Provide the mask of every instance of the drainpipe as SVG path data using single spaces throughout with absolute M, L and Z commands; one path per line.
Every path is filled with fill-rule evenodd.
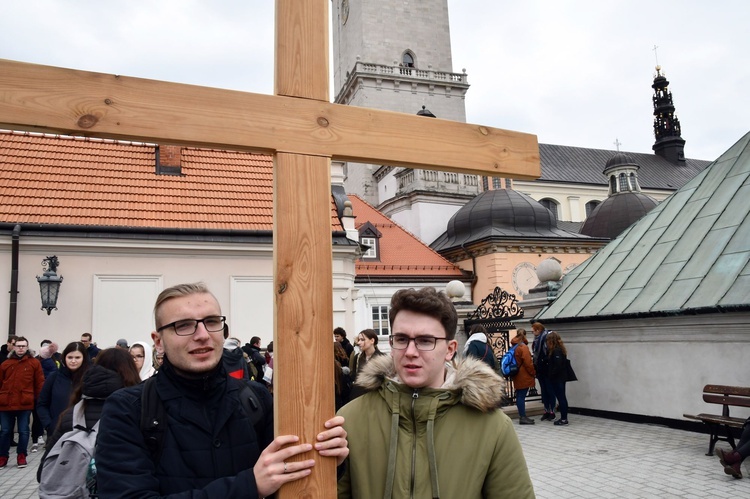
M 471 302 L 474 303 L 474 296 L 475 286 L 478 280 L 478 278 L 475 270 L 476 266 L 475 256 L 465 248 L 465 243 L 461 243 L 461 247 L 466 254 L 471 258 L 472 263 L 472 267 L 471 272 L 472 270 L 471 294 Z
M 8 332 L 8 336 L 15 335 L 16 331 L 17 306 L 18 284 L 19 256 L 19 243 L 21 227 L 20 225 L 15 225 L 12 234 L 11 272 L 10 293 L 9 325 Z

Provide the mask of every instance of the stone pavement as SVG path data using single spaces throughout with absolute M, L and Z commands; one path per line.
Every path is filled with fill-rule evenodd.
M 514 425 L 521 441 L 537 496 L 541 499 L 593 498 L 631 498 L 635 499 L 672 498 L 750 498 L 750 458 L 744 463 L 743 472 L 745 478 L 738 480 L 724 474 L 717 458 L 705 456 L 708 444 L 708 435 L 674 430 L 659 426 L 636 424 L 571 414 L 569 427 L 556 427 L 550 422 L 542 422 L 535 416 L 536 424 L 527 426 Z M 8 466 L 0 471 L 0 499 L 37 498 L 36 471 L 42 452 L 28 454 L 28 468 L 18 469 L 15 465 L 15 448 L 11 448 L 11 458 Z
M 717 457 L 704 455 L 708 449 L 709 435 L 676 430 L 660 426 L 620 422 L 613 420 L 570 414 L 570 425 L 557 427 L 550 422 L 542 422 L 537 415 L 535 425 L 521 426 L 514 421 L 525 455 L 537 497 L 541 499 L 592 498 L 631 498 L 635 499 L 690 498 L 696 499 L 719 498 L 750 498 L 750 458 L 743 465 L 743 479 L 738 480 L 724 473 Z M 729 449 L 727 443 L 718 444 Z

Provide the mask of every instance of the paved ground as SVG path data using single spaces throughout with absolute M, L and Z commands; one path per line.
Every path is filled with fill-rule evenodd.
M 590 498 L 692 498 L 696 499 L 719 498 L 750 498 L 750 459 L 746 461 L 742 472 L 746 478 L 738 480 L 724 474 L 717 458 L 705 456 L 708 443 L 708 435 L 685 432 L 657 426 L 635 424 L 590 417 L 571 415 L 569 427 L 555 427 L 549 422 L 540 422 L 537 415 L 535 425 L 515 426 L 524 449 L 537 497 L 541 499 Z M 15 465 L 15 448 L 11 448 L 11 459 L 8 466 L 0 471 L 0 497 L 4 499 L 37 498 L 36 470 L 42 452 L 29 454 L 29 467 L 19 470 Z

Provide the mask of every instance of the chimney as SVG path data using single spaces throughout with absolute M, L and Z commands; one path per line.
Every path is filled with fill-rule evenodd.
M 181 175 L 181 157 L 182 147 L 173 145 L 157 145 L 155 153 L 156 155 L 156 168 L 155 173 L 158 175 Z

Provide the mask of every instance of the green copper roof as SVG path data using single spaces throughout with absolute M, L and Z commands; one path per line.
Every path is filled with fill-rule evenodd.
M 557 299 L 536 318 L 542 321 L 615 318 L 619 316 L 671 315 L 722 309 L 750 308 L 750 174 L 750 132 L 712 164 L 568 275 Z

